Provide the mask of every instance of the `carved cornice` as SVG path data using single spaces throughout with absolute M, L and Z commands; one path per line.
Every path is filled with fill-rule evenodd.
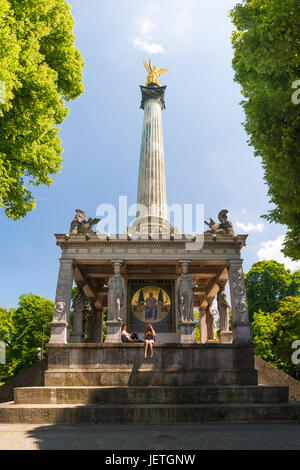
M 61 249 L 70 248 L 114 248 L 139 249 L 146 248 L 153 249 L 158 248 L 163 249 L 167 248 L 174 249 L 185 249 L 186 243 L 192 244 L 190 237 L 183 237 L 182 239 L 168 240 L 161 239 L 153 240 L 142 239 L 138 240 L 130 240 L 117 237 L 114 239 L 106 240 L 101 240 L 95 235 L 88 239 L 80 234 L 67 236 L 63 234 L 56 234 L 57 244 Z M 200 251 L 204 250 L 225 249 L 231 248 L 241 250 L 246 244 L 247 235 L 239 235 L 234 237 L 230 235 L 221 235 L 215 239 L 209 234 L 204 234 L 204 244 Z

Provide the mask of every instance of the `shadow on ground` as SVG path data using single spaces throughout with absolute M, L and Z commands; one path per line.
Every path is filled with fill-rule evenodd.
M 172 450 L 220 450 L 224 449 L 241 450 L 272 450 L 279 449 L 283 450 L 300 449 L 300 424 L 296 423 L 230 424 L 173 424 L 155 425 L 125 424 L 117 425 L 113 424 L 59 425 L 36 425 L 0 424 L 0 449 L 18 449 L 63 450 L 151 450 L 155 451 Z

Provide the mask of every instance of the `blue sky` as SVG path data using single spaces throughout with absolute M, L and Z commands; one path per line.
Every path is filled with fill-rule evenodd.
M 19 222 L 8 220 L 1 211 L 1 280 L 0 305 L 9 308 L 17 305 L 19 294 L 31 292 L 54 300 L 60 253 L 53 233 L 67 233 L 76 208 L 84 209 L 88 216 L 95 217 L 98 204 L 109 203 L 117 205 L 119 195 L 127 195 L 130 204 L 136 202 L 138 170 L 143 113 L 139 108 L 141 99 L 139 85 L 146 82 L 146 74 L 142 63 L 151 53 L 153 64 L 170 69 L 160 80 L 166 86 L 166 109 L 163 114 L 167 194 L 168 203 L 192 204 L 201 203 L 205 204 L 205 217 L 217 219 L 218 210 L 228 208 L 237 233 L 249 233 L 247 248 L 243 249 L 244 271 L 249 270 L 252 264 L 260 259 L 277 259 L 293 270 L 300 266 L 283 257 L 279 250 L 286 227 L 268 223 L 259 217 L 270 209 L 260 161 L 247 144 L 248 137 L 242 126 L 244 115 L 239 103 L 242 98 L 239 85 L 233 82 L 231 35 L 233 27 L 227 14 L 235 4 L 236 0 L 212 0 L 208 2 L 197 0 L 126 0 L 87 0 L 70 0 L 75 23 L 76 44 L 85 59 L 84 78 L 85 93 L 77 100 L 69 104 L 70 113 L 61 130 L 64 164 L 61 173 L 55 177 L 51 188 L 41 187 L 32 189 L 37 201 L 37 209 Z

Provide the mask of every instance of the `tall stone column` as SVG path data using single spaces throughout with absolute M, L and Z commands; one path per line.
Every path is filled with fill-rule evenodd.
M 69 332 L 69 321 L 71 298 L 73 282 L 73 260 L 65 259 L 61 259 L 57 285 L 53 320 L 51 324 L 51 333 L 50 344 L 54 343 L 59 344 L 64 344 L 68 342 Z
M 70 335 L 70 343 L 83 343 L 83 319 L 85 303 L 85 296 L 83 291 L 82 286 L 78 285 L 77 288 L 78 291 L 72 305 L 73 313 L 73 327 L 72 332 Z
M 134 224 L 138 231 L 145 233 L 163 233 L 170 232 L 170 224 L 167 219 L 166 184 L 165 174 L 164 151 L 162 121 L 162 116 L 161 111 L 165 108 L 164 95 L 166 87 L 160 87 L 153 83 L 145 87 L 141 86 L 142 96 L 142 103 L 141 108 L 144 109 L 144 117 L 140 158 L 137 201 L 138 205 L 137 214 L 137 218 Z
M 232 311 L 232 318 L 233 342 L 236 343 L 252 344 L 252 335 L 251 326 L 248 313 L 248 307 L 242 262 L 240 258 L 239 260 L 230 260 L 229 265 L 229 276 Z
M 203 308 L 199 310 L 200 331 L 200 342 L 201 344 L 205 344 L 207 341 L 207 332 L 206 313 L 206 308 Z
M 122 325 L 125 321 L 126 295 L 125 282 L 124 278 L 120 275 L 120 269 L 123 262 L 122 260 L 113 260 L 112 262 L 114 269 L 114 275 L 109 279 L 108 286 L 108 315 L 106 325 L 106 338 L 105 342 L 110 343 L 121 343 L 121 329 Z

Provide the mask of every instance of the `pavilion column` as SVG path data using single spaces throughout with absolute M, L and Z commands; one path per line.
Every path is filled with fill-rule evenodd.
M 71 298 L 73 282 L 73 260 L 65 259 L 61 259 L 57 285 L 53 320 L 51 324 L 51 333 L 50 344 L 66 344 L 68 341 L 69 333 L 69 321 Z
M 176 315 L 178 320 L 179 336 L 179 342 L 183 344 L 191 344 L 196 343 L 196 338 L 195 331 L 196 323 L 194 320 L 194 283 L 192 278 L 187 274 L 189 269 L 190 261 L 183 260 L 178 262 L 182 272 L 176 283 L 176 291 L 175 295 L 176 301 Z
M 72 305 L 73 311 L 73 327 L 72 332 L 70 335 L 70 343 L 83 343 L 83 319 L 85 303 L 85 295 L 83 291 L 82 286 L 78 285 L 77 288 L 77 294 L 74 300 Z
M 103 342 L 103 308 L 102 304 L 99 308 L 97 301 L 97 307 L 94 302 L 91 305 L 91 312 L 88 318 L 87 329 L 87 343 L 99 343 Z
M 214 297 L 208 297 L 207 300 L 206 316 L 207 336 L 207 342 L 216 342 L 216 326 L 214 318 L 214 314 L 213 311 L 212 306 L 214 299 Z
M 199 308 L 199 313 L 200 331 L 200 342 L 201 344 L 205 344 L 207 341 L 207 332 L 206 313 L 206 308 L 201 308 L 200 310 Z
M 112 260 L 114 271 L 113 276 L 109 279 L 108 284 L 108 313 L 106 325 L 106 336 L 105 343 L 121 343 L 121 328 L 123 323 L 125 323 L 126 313 L 126 294 L 125 279 L 121 276 L 120 271 L 123 260 Z
M 237 343 L 252 344 L 252 336 L 251 325 L 249 320 L 248 309 L 244 276 L 242 264 L 242 260 L 229 260 L 229 278 L 231 298 L 232 312 L 233 343 Z

